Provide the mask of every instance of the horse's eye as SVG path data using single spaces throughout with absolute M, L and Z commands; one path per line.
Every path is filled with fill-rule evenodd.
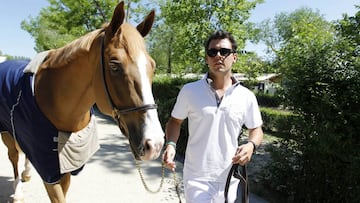
M 121 62 L 117 61 L 110 61 L 109 64 L 110 70 L 113 72 L 121 72 L 123 71 L 122 64 Z

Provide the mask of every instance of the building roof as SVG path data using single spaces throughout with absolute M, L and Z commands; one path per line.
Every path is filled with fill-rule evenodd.
M 275 80 L 280 76 L 280 74 L 274 73 L 266 73 L 264 74 L 263 74 L 257 77 L 256 80 L 260 82 L 268 80 L 270 81 Z M 248 79 L 249 78 L 245 75 L 247 74 L 241 73 L 234 73 L 233 75 L 237 80 L 242 81 L 247 81 Z

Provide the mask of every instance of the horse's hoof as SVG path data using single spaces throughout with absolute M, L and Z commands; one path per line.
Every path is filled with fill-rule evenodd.
M 21 173 L 22 179 L 21 178 L 22 182 L 26 182 L 30 181 L 31 177 L 31 175 L 26 175 L 23 171 L 22 175 Z
M 13 203 L 25 203 L 24 199 L 13 199 Z
M 12 203 L 25 203 L 25 201 L 23 197 L 16 197 L 12 196 L 11 199 L 12 199 Z

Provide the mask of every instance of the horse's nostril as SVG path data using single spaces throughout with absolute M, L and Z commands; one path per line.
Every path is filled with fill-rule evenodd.
M 147 141 L 145 145 L 145 150 L 147 151 L 151 149 L 150 145 Z
M 148 160 L 155 159 L 159 156 L 161 151 L 161 147 L 159 147 L 159 144 L 150 139 L 147 139 L 144 143 L 144 151 L 145 155 L 141 158 L 144 160 Z
M 150 141 L 146 141 L 145 144 L 144 149 L 145 147 L 145 151 L 151 150 L 151 146 Z

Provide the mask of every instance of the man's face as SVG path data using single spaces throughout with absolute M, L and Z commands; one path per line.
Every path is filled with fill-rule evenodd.
M 209 71 L 215 73 L 219 72 L 226 73 L 230 72 L 231 70 L 232 65 L 236 62 L 237 58 L 237 54 L 233 52 L 231 43 L 229 39 L 214 39 L 216 40 L 212 40 L 209 44 L 208 50 L 206 50 L 206 63 L 207 63 L 209 67 Z

